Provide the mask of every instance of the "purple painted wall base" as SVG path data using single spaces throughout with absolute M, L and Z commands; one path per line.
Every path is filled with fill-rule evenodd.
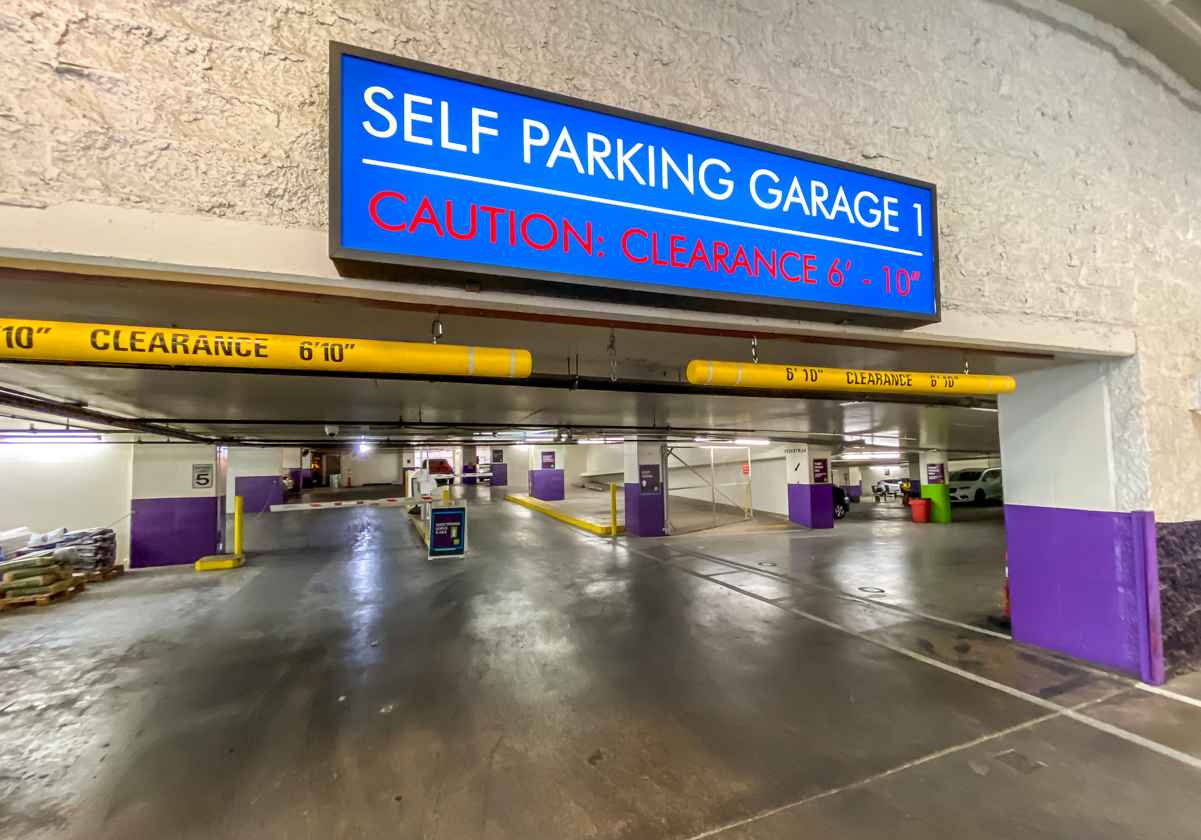
M 833 497 L 833 484 L 788 484 L 788 514 L 790 521 L 814 529 L 834 528 Z
M 563 470 L 555 469 L 540 469 L 529 471 L 530 496 L 542 500 L 563 500 L 565 496 L 565 478 Z
M 860 501 L 862 493 L 862 488 L 860 484 L 856 484 L 854 485 L 845 485 L 844 489 L 849 499 L 853 501 Z
M 462 471 L 465 475 L 462 477 L 461 481 L 464 486 L 474 486 L 478 483 L 478 479 L 466 477 L 466 474 L 478 472 L 478 464 L 462 464 Z
M 643 537 L 664 536 L 664 525 L 663 494 L 641 493 L 640 483 L 625 483 L 624 488 L 624 500 L 625 534 Z
M 282 504 L 284 500 L 283 488 L 279 475 L 270 476 L 241 476 L 235 477 L 235 495 L 243 497 L 243 508 L 245 514 L 259 513 L 268 511 L 272 505 Z
M 193 563 L 199 558 L 216 552 L 218 548 L 218 501 L 216 497 L 196 497 L 192 498 L 138 499 L 132 500 L 131 545 L 131 567 L 135 568 Z
M 507 486 L 508 482 L 508 477 L 507 464 L 494 462 L 491 466 L 491 472 L 490 485 L 494 487 L 503 486 Z
M 1005 504 L 1013 639 L 1125 671 L 1155 685 L 1163 682 L 1164 675 L 1154 517 L 1150 512 L 1116 513 Z

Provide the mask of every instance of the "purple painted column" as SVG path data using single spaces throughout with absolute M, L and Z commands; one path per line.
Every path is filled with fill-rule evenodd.
M 625 534 L 644 537 L 664 536 L 665 531 L 663 500 L 662 493 L 643 493 L 640 483 L 624 483 L 624 500 Z
M 132 499 L 131 544 L 130 565 L 134 568 L 192 563 L 203 556 L 216 553 L 218 546 L 218 501 L 215 496 L 203 497 Z
M 508 477 L 507 464 L 500 462 L 493 462 L 491 465 L 491 476 L 490 483 L 492 487 L 507 486 L 508 482 Z
M 1013 636 L 1018 641 L 1051 649 L 1127 672 L 1153 684 L 1163 682 L 1163 659 L 1154 517 L 1151 512 L 1109 512 L 1006 504 L 1005 510 Z
M 565 496 L 565 479 L 564 470 L 558 469 L 540 469 L 529 471 L 530 496 L 542 500 L 563 500 Z
M 833 485 L 827 484 L 788 484 L 788 514 L 790 521 L 814 529 L 834 528 L 834 518 Z

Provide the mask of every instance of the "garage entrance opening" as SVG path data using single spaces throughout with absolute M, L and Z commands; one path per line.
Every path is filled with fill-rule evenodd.
M 749 447 L 728 447 L 712 445 L 683 446 L 667 445 L 662 448 L 664 486 L 665 530 L 670 536 L 704 530 L 753 519 L 751 451 Z

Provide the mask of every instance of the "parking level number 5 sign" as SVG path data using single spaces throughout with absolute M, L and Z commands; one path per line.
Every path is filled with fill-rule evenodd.
M 192 464 L 192 489 L 210 489 L 213 485 L 214 466 L 210 464 Z

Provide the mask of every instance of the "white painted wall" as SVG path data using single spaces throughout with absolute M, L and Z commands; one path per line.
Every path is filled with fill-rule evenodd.
M 232 511 L 236 478 L 246 476 L 280 476 L 283 464 L 279 450 L 271 448 L 243 447 L 230 447 L 228 455 L 228 466 L 225 492 L 227 499 L 226 511 Z
M 118 562 L 127 563 L 129 555 L 129 515 L 131 507 L 131 478 L 132 446 L 125 444 L 39 444 L 0 444 L 0 532 L 23 526 L 36 531 L 46 531 L 62 527 L 73 529 L 97 527 L 113 527 L 117 534 Z
M 191 445 L 145 444 L 134 447 L 132 471 L 132 499 L 157 498 L 213 497 L 218 492 L 216 486 L 200 489 L 192 488 L 192 464 L 211 464 L 215 470 L 217 457 L 214 446 L 201 444 Z
M 1004 482 L 1005 502 L 1012 504 L 1104 511 L 1118 511 L 1109 393 L 1104 363 L 1087 362 L 1044 369 L 1019 375 L 1015 392 L 998 398 L 1001 455 L 1005 468 Z
M 564 478 L 566 487 L 578 486 L 583 483 L 582 473 L 587 472 L 587 455 L 585 447 L 578 445 L 563 446 L 562 462 L 558 465 L 564 469 Z
M 605 473 L 624 473 L 625 468 L 624 445 L 620 443 L 616 444 L 594 444 L 582 445 L 577 448 L 584 450 L 586 461 L 585 471 L 592 474 Z
M 373 484 L 395 484 L 401 482 L 402 457 L 400 451 L 385 451 L 373 450 L 362 454 L 352 450 L 341 455 L 341 471 L 344 482 L 349 474 L 353 487 Z
M 751 504 L 752 510 L 787 515 L 787 496 L 785 458 L 782 447 L 751 447 Z M 713 492 L 706 486 L 702 486 L 703 480 L 686 467 L 680 466 L 678 461 L 670 458 L 668 469 L 669 487 L 692 487 L 696 489 L 671 490 L 671 496 L 711 501 Z M 739 485 L 745 481 L 742 471 L 745 455 L 744 449 L 715 449 L 713 453 L 715 481 L 720 484 Z M 709 477 L 709 449 L 703 448 L 675 450 L 685 462 L 692 465 L 701 476 Z M 730 500 L 718 497 L 719 504 L 741 503 L 744 491 L 742 486 L 725 486 L 721 488 Z

